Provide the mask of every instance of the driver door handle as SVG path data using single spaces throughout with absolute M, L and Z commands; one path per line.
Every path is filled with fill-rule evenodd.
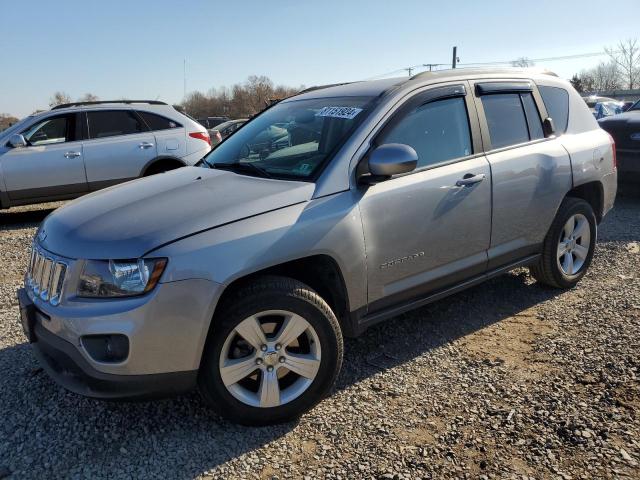
M 486 176 L 485 174 L 479 174 L 475 175 L 467 174 L 461 179 L 456 182 L 456 186 L 461 187 L 472 185 L 480 182 L 484 180 Z
M 150 148 L 154 146 L 154 144 L 149 142 L 143 142 L 139 144 L 139 148 L 142 149 L 146 149 Z
M 64 153 L 64 157 L 67 158 L 71 159 L 72 158 L 76 158 L 82 155 L 80 152 L 70 151 Z

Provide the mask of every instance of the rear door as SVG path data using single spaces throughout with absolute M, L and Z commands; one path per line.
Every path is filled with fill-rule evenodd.
M 181 158 L 186 155 L 186 148 L 185 127 L 180 123 L 176 121 L 159 114 L 143 111 L 137 111 L 150 130 L 154 133 L 157 149 L 157 155 L 161 157 L 170 157 Z
M 410 300 L 483 273 L 486 268 L 491 226 L 491 174 L 489 165 L 481 150 L 477 117 L 473 101 L 467 93 L 469 85 L 465 82 L 426 90 L 408 99 L 375 139 L 374 145 L 397 143 L 409 145 L 415 149 L 419 156 L 418 167 L 413 171 L 367 187 L 359 203 L 365 236 L 370 312 Z M 474 178 L 465 186 L 462 181 Z
M 83 160 L 82 130 L 81 113 L 64 113 L 40 119 L 20 132 L 28 142 L 28 146 L 8 149 L 0 158 L 7 194 L 12 201 L 22 201 L 73 196 L 88 191 Z
M 146 165 L 156 158 L 157 154 L 156 140 L 153 134 L 142 119 L 131 109 L 102 109 L 87 112 L 88 138 L 84 143 L 84 153 L 87 178 L 90 190 L 96 190 L 111 185 L 139 177 Z
M 571 167 L 569 155 L 555 137 L 545 138 L 541 120 L 547 117 L 546 109 L 533 81 L 507 80 L 475 82 L 475 97 L 479 115 L 484 145 L 492 172 L 493 196 L 491 245 L 489 251 L 489 270 L 540 252 L 542 243 L 564 195 L 571 189 L 572 181 Z

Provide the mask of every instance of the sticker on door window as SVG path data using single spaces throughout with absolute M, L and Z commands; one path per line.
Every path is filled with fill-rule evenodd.
M 361 108 L 351 107 L 329 106 L 331 107 L 324 107 L 315 114 L 315 116 L 322 117 L 327 117 L 347 119 L 352 119 L 356 117 L 362 110 Z

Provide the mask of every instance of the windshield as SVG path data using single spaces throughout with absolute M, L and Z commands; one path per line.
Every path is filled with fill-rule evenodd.
M 204 159 L 205 164 L 213 168 L 225 168 L 248 174 L 276 178 L 310 180 L 341 145 L 364 118 L 368 112 L 372 99 L 368 97 L 338 97 L 282 102 L 268 109 L 235 133 L 208 154 Z
M 640 100 L 639 100 L 628 109 L 630 110 L 640 110 Z

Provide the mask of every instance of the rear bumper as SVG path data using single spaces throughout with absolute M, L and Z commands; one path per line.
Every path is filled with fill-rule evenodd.
M 616 155 L 618 164 L 619 180 L 622 182 L 631 181 L 636 182 L 640 182 L 640 150 L 617 149 Z

